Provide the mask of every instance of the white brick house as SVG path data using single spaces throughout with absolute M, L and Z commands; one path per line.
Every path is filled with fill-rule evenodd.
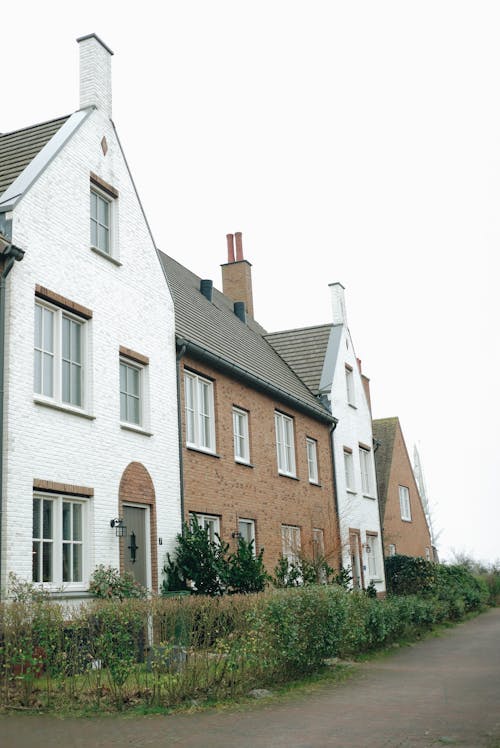
M 378 593 L 385 592 L 384 565 L 375 469 L 371 411 L 369 400 L 368 380 L 362 375 L 347 322 L 344 289 L 340 283 L 330 284 L 332 308 L 332 324 L 275 333 L 266 336 L 269 341 L 316 395 L 326 401 L 338 422 L 332 433 L 332 443 L 335 471 L 335 491 L 340 534 L 339 557 L 344 568 L 350 567 L 353 579 L 353 586 L 366 588 L 372 581 Z
M 5 316 L 2 466 L 1 586 L 4 591 L 9 571 L 67 596 L 84 597 L 92 570 L 100 563 L 132 571 L 136 579 L 157 590 L 165 551 L 172 548 L 181 524 L 173 304 L 157 253 L 111 118 L 111 51 L 93 34 L 78 40 L 80 47 L 80 109 L 69 117 L 0 136 L 0 232 L 5 276 L 8 257 L 19 248 L 25 252 L 23 261 L 14 263 L 0 290 Z M 121 539 L 118 534 L 116 519 L 122 519 L 127 533 Z

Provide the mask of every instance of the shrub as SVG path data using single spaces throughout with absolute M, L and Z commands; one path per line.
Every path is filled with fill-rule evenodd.
M 246 542 L 243 538 L 239 538 L 237 551 L 229 556 L 227 563 L 226 580 L 231 593 L 249 593 L 260 592 L 264 590 L 269 580 L 269 577 L 265 569 L 263 562 L 263 548 L 256 556 L 254 553 L 254 541 Z
M 121 600 L 127 598 L 143 598 L 147 596 L 147 591 L 140 584 L 136 582 L 132 574 L 126 572 L 122 574 L 116 569 L 109 566 L 99 565 L 94 571 L 90 578 L 89 591 L 94 594 L 96 598 L 106 599 L 117 598 Z

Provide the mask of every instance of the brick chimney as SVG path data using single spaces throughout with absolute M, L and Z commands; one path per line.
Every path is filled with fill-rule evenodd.
M 345 303 L 344 288 L 342 284 L 338 282 L 329 284 L 331 291 L 332 321 L 334 325 L 343 324 L 347 324 L 347 319 Z
M 234 234 L 227 234 L 228 263 L 221 265 L 222 275 L 223 293 L 229 297 L 235 302 L 244 302 L 247 314 L 252 317 L 254 316 L 253 309 L 253 300 L 251 270 L 251 264 L 243 258 L 242 235 L 241 231 Z
M 112 113 L 111 63 L 111 57 L 113 53 L 95 33 L 78 38 L 80 57 L 80 110 L 94 105 L 111 119 Z

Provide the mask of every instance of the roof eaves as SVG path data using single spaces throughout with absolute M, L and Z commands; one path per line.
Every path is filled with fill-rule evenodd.
M 75 111 L 25 168 L 3 194 L 0 200 L 0 213 L 11 211 L 26 192 L 30 188 L 59 152 L 74 133 L 91 113 L 95 107 Z

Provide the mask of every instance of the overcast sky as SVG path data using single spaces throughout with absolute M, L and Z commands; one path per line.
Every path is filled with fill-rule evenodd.
M 442 557 L 450 557 L 453 548 L 486 560 L 500 558 L 499 360 L 500 132 L 500 2 L 425 1 L 209 0 L 69 3 L 28 1 L 10 5 L 1 43 L 2 67 L 0 131 L 7 132 L 78 109 L 78 37 L 95 31 L 113 51 L 113 116 L 157 245 L 202 277 L 212 278 L 220 289 L 220 264 L 226 261 L 226 232 L 242 231 L 245 257 L 252 263 L 255 316 L 268 331 L 326 323 L 331 319 L 328 283 L 340 280 L 346 288 L 348 318 L 357 353 L 370 380 L 374 418 L 399 415 L 410 453 L 415 442 L 419 446 Z

